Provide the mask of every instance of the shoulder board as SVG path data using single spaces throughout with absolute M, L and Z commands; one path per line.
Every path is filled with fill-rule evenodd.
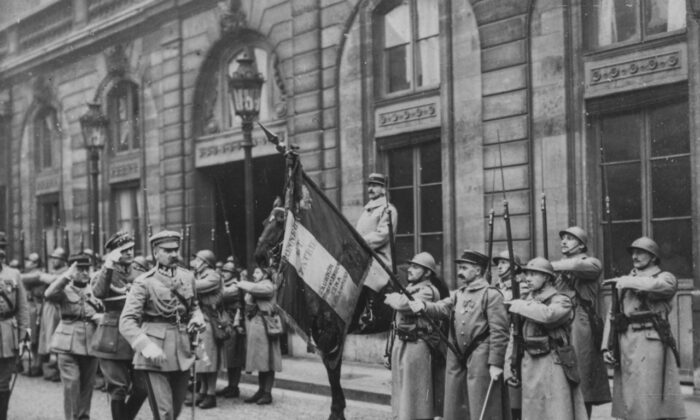
M 156 268 L 154 267 L 135 278 L 137 279 L 142 278 L 149 277 L 153 276 L 156 272 Z

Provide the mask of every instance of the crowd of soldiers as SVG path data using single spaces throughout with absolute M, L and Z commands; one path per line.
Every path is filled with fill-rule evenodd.
M 86 248 L 70 256 L 59 246 L 50 253 L 46 268 L 37 253 L 28 254 L 22 270 L 16 261 L 5 262 L 5 234 L 0 234 L 0 280 L 3 285 L 0 298 L 0 420 L 6 420 L 10 395 L 18 373 L 63 383 L 64 416 L 68 420 L 89 418 L 93 390 L 100 375 L 109 398 L 112 418 L 122 420 L 134 419 L 146 400 L 155 419 L 176 419 L 184 404 L 205 409 L 215 407 L 217 397 L 238 398 L 242 370 L 259 372 L 260 388 L 246 403 L 270 404 L 275 371 L 281 370 L 280 339 L 267 337 L 260 318 L 273 310 L 274 286 L 265 267 L 254 267 L 250 282 L 231 257 L 219 263 L 211 250 L 199 250 L 187 265 L 180 256 L 181 234 L 173 231 L 162 231 L 149 237 L 152 256 L 134 256 L 134 239 L 130 233 L 116 232 L 105 244 L 101 265 L 96 263 L 94 253 Z M 217 391 L 216 382 L 219 370 L 228 373 L 228 386 Z
M 659 246 L 649 237 L 640 237 L 627 248 L 634 267 L 628 275 L 601 281 L 602 267 L 600 260 L 588 254 L 588 235 L 581 227 L 571 226 L 559 232 L 562 258 L 554 262 L 538 256 L 524 265 L 510 247 L 493 258 L 474 250 L 465 250 L 457 260 L 457 289 L 445 296 L 435 260 L 429 252 L 421 252 L 407 262 L 407 293 L 389 293 L 384 302 L 395 310 L 389 366 L 392 370 L 392 418 L 401 420 L 430 419 L 442 416 L 445 420 L 472 419 L 580 420 L 590 418 L 593 406 L 612 402 L 612 417 L 626 419 L 673 419 L 685 417 L 678 373 L 678 355 L 668 322 L 668 314 L 678 285 L 674 275 L 662 270 Z M 392 237 L 397 221 L 396 209 L 386 199 L 386 176 L 372 173 L 367 181 L 370 200 L 356 227 L 379 257 L 390 263 Z M 613 304 L 604 322 L 597 313 L 601 286 L 613 286 Z M 497 267 L 498 281 L 489 282 L 492 265 Z M 614 370 L 612 395 L 608 379 L 608 366 Z

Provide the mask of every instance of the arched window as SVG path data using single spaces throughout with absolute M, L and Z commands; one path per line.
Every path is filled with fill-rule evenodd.
M 133 82 L 126 80 L 122 80 L 112 87 L 107 96 L 108 115 L 110 122 L 110 150 L 113 152 L 122 152 L 139 148 L 140 144 L 139 99 L 138 92 L 138 86 Z
M 39 170 L 48 169 L 53 167 L 55 163 L 54 153 L 57 149 L 56 142 L 60 129 L 58 124 L 57 113 L 55 109 L 51 107 L 44 107 L 34 117 L 33 127 L 36 153 L 35 152 L 36 165 Z
M 382 96 L 400 93 L 408 93 L 418 90 L 439 87 L 439 0 L 404 0 L 388 2 L 378 9 L 377 32 L 379 43 L 377 47 L 379 59 L 377 65 L 380 90 Z

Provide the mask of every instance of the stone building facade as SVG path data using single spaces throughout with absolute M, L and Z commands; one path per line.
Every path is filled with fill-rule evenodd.
M 551 0 L 47 0 L 0 5 L 0 160 L 0 224 L 9 234 L 16 257 L 23 237 L 25 253 L 39 248 L 45 231 L 48 243 L 78 243 L 88 228 L 88 169 L 78 121 L 88 102 L 99 102 L 110 121 L 108 146 L 102 154 L 99 196 L 101 223 L 107 235 L 120 227 L 136 231 L 143 251 L 146 227 L 179 229 L 191 223 L 193 248 L 213 247 L 219 255 L 230 253 L 223 222 L 231 222 L 234 252 L 243 260 L 245 222 L 243 200 L 242 133 L 227 93 L 227 79 L 243 51 L 254 56 L 265 81 L 260 121 L 274 132 L 299 146 L 303 166 L 352 222 L 357 219 L 367 198 L 363 180 L 376 170 L 390 174 L 390 197 L 398 209 L 397 251 L 401 262 L 422 249 L 435 254 L 448 285 L 455 286 L 453 260 L 463 248 L 486 249 L 488 211 L 495 209 L 494 250 L 505 249 L 503 199 L 508 200 L 516 252 L 526 259 L 543 253 L 546 237 L 551 258 L 558 257 L 558 230 L 577 224 L 589 231 L 589 249 L 606 262 L 606 274 L 630 268 L 625 246 L 638 234 L 654 235 L 663 248 L 662 262 L 682 280 L 673 318 L 686 381 L 692 379 L 697 357 L 693 292 L 700 279 L 698 265 L 698 148 L 698 71 L 700 41 L 694 0 L 587 1 Z M 284 181 L 283 160 L 256 129 L 253 152 L 257 233 Z M 348 346 L 349 358 L 371 361 L 383 353 L 381 339 L 353 338 L 364 345 Z M 604 195 L 611 197 L 613 232 L 611 249 L 604 250 Z M 543 233 L 540 203 L 543 192 L 547 201 L 547 232 Z

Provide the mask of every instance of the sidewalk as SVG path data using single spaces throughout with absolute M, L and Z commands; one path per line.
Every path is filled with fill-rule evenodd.
M 341 382 L 346 399 L 377 404 L 390 405 L 391 397 L 391 372 L 382 366 L 363 363 L 356 363 L 344 361 L 341 373 Z M 306 358 L 284 357 L 283 362 L 283 371 L 276 374 L 275 383 L 275 388 L 284 389 L 318 395 L 330 396 L 330 389 L 325 369 L 320 358 Z M 685 397 L 685 404 L 688 420 L 700 420 L 700 396 L 693 395 L 692 386 L 684 385 L 682 391 Z M 591 420 L 606 420 L 610 419 L 611 404 L 594 407 Z M 257 374 L 243 374 L 242 382 L 257 385 Z M 225 374 L 221 374 L 219 381 L 220 387 L 225 386 Z

